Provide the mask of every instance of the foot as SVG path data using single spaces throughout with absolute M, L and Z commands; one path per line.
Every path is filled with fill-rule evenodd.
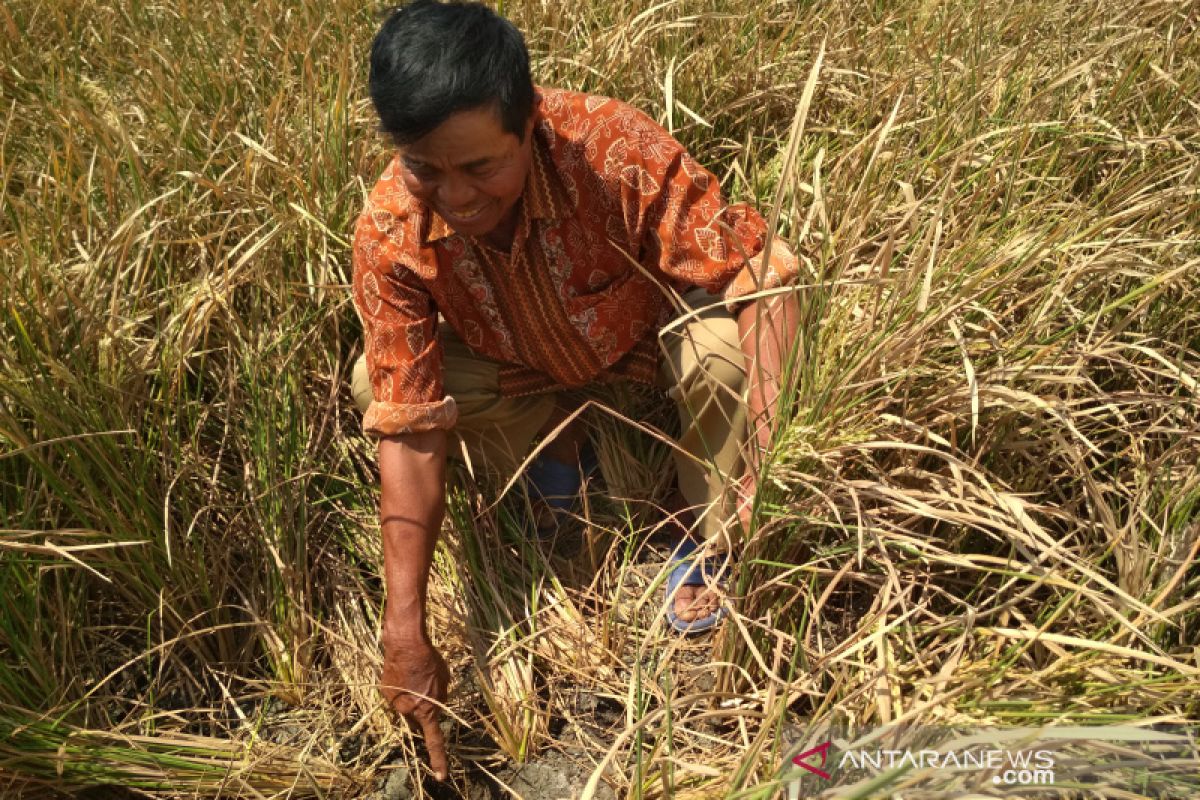
M 688 585 L 684 584 L 677 588 L 674 595 L 673 612 L 681 623 L 690 623 L 710 617 L 720 609 L 724 594 L 719 588 L 706 585 Z M 674 529 L 675 539 L 672 545 L 673 551 L 677 550 L 685 539 L 689 540 L 689 545 L 683 546 L 688 549 L 699 547 L 701 542 L 689 533 L 696 520 L 679 494 L 675 493 L 667 500 L 667 509 L 670 514 L 668 522 Z
M 668 597 L 678 598 L 680 592 L 688 588 L 696 590 L 684 610 L 691 618 L 686 620 L 678 615 L 675 604 L 668 610 L 667 621 L 674 631 L 685 634 L 701 633 L 714 627 L 726 616 L 727 610 L 718 600 L 713 604 L 712 599 L 718 590 L 710 588 L 711 583 L 723 590 L 722 578 L 724 571 L 723 559 L 716 557 L 699 557 L 700 546 L 693 539 L 685 538 L 673 550 L 669 564 L 670 572 L 665 589 Z M 701 609 L 711 609 L 702 614 Z
M 691 586 L 683 585 L 677 590 L 674 603 L 675 613 L 678 618 L 685 622 L 693 622 L 698 619 L 702 619 L 716 612 L 720 606 L 722 595 L 706 586 Z

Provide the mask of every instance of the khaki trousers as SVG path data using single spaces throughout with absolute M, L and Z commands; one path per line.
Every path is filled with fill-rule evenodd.
M 721 301 L 700 287 L 685 294 L 684 303 L 697 312 L 665 330 L 661 340 L 665 351 L 657 378 L 658 387 L 665 390 L 677 407 L 682 432 L 674 452 L 680 492 L 699 520 L 699 534 L 719 551 L 730 547 L 726 525 L 735 506 L 729 489 L 742 474 L 742 447 L 746 438 L 745 406 L 742 398 L 745 381 L 745 359 L 738 344 L 737 322 Z M 558 398 L 554 393 L 506 398 L 498 393 L 498 363 L 471 351 L 447 323 L 438 326 L 443 347 L 444 390 L 455 399 L 459 416 L 455 430 L 474 466 L 483 464 L 510 477 L 527 454 L 536 436 L 549 419 Z M 373 398 L 364 358 L 360 357 L 353 369 L 351 390 L 359 410 L 364 412 Z

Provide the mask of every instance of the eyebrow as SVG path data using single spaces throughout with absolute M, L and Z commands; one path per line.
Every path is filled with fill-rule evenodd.
M 498 156 L 488 156 L 455 165 L 456 166 L 463 169 L 471 169 L 483 166 L 498 159 Z M 424 160 L 415 157 L 405 156 L 401 158 L 407 166 L 429 166 Z

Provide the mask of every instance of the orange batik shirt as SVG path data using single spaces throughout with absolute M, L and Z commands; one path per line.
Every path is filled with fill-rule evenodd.
M 663 128 L 635 108 L 613 99 L 542 88 L 536 99 L 532 166 L 519 206 L 517 228 L 511 252 L 500 252 L 471 237 L 461 236 L 404 188 L 398 157 L 388 165 L 357 220 L 353 242 L 354 304 L 364 324 L 366 363 L 375 399 L 364 416 L 364 431 L 384 435 L 453 427 L 457 416 L 453 398 L 444 396 L 441 345 L 436 331 L 439 312 L 473 351 L 500 362 L 500 391 L 507 396 L 581 386 L 618 378 L 653 383 L 658 363 L 657 331 L 675 315 L 668 293 L 700 286 L 730 302 L 743 295 L 782 284 L 796 276 L 796 258 L 778 244 L 764 276 L 758 259 L 767 225 L 748 205 L 725 203 L 715 177 L 699 165 Z

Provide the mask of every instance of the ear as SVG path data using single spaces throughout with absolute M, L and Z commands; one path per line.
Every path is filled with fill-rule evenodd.
M 525 125 L 523 141 L 528 141 L 532 135 L 536 120 L 536 112 L 532 109 Z

